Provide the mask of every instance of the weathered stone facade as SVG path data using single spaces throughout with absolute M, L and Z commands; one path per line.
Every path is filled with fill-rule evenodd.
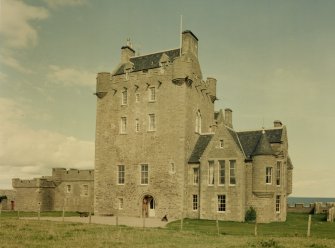
M 167 216 L 175 218 L 184 217 L 244 221 L 245 213 L 249 207 L 254 207 L 258 214 L 258 222 L 282 221 L 286 220 L 286 209 L 287 197 L 292 191 L 292 165 L 288 156 L 286 128 L 277 120 L 273 129 L 238 132 L 234 131 L 232 123 L 232 113 L 231 109 L 214 113 L 214 103 L 216 99 L 216 79 L 212 78 L 203 79 L 198 58 L 198 38 L 190 31 L 183 31 L 182 36 L 182 44 L 181 48 L 135 57 L 135 52 L 129 45 L 122 47 L 120 63 L 112 73 L 106 72 L 98 73 L 96 90 L 97 102 L 94 210 L 96 214 L 115 214 L 131 216 Z
M 5 189 L 1 190 L 0 191 L 0 209 L 3 210 L 14 210 L 15 208 L 15 204 L 16 192 L 15 190 L 7 189 L 8 190 Z
M 15 177 L 12 181 L 13 188 L 16 192 L 15 201 L 15 210 L 26 211 L 38 211 L 39 209 L 42 211 L 62 211 L 64 206 L 66 211 L 93 211 L 94 179 L 94 170 L 84 170 L 57 168 L 52 168 L 52 176 L 47 176 L 40 178 L 36 178 L 29 180 L 23 180 Z

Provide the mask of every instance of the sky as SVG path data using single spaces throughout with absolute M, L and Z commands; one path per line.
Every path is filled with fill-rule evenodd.
M 93 94 L 95 90 L 96 74 L 103 71 L 112 71 L 120 61 L 120 49 L 129 37 L 137 54 L 145 54 L 179 47 L 181 19 L 183 30 L 190 29 L 199 39 L 199 58 L 204 78 L 213 77 L 218 79 L 216 109 L 232 108 L 233 112 L 233 124 L 236 131 L 271 128 L 274 120 L 281 120 L 288 130 L 290 156 L 294 165 L 293 196 L 317 197 L 335 197 L 335 168 L 332 156 L 335 137 L 335 115 L 333 109 L 335 105 L 335 28 L 335 0 L 213 0 L 209 1 L 191 0 L 37 0 L 0 0 L 0 188 L 11 188 L 11 179 L 17 177 L 26 179 L 51 174 L 51 168 L 56 167 L 85 169 L 94 167 L 94 153 L 96 98 Z

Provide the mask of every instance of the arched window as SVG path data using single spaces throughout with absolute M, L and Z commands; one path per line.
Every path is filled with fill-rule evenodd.
M 202 122 L 200 110 L 198 110 L 196 114 L 196 123 L 195 132 L 200 133 L 201 133 L 201 122 Z

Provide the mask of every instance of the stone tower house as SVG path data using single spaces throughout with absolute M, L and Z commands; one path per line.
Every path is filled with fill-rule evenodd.
M 281 155 L 281 175 L 289 173 L 286 164 L 288 160 L 286 130 L 284 126 L 277 127 L 273 130 L 258 130 L 251 132 L 234 132 L 232 124 L 232 110 L 214 112 L 214 103 L 216 99 L 216 79 L 212 78 L 203 79 L 198 58 L 198 38 L 190 31 L 183 31 L 182 36 L 182 44 L 180 48 L 135 57 L 135 51 L 128 45 L 121 48 L 120 63 L 112 73 L 106 72 L 98 73 L 96 90 L 97 102 L 95 173 L 94 190 L 95 194 L 94 205 L 95 213 L 100 215 L 113 214 L 136 216 L 161 217 L 165 215 L 175 218 L 185 217 L 196 218 L 216 218 L 240 221 L 244 220 L 245 211 L 251 206 L 267 214 L 262 219 L 259 215 L 259 220 L 264 222 L 284 220 L 286 216 L 285 197 L 289 194 L 288 185 L 289 175 L 285 176 L 286 182 L 282 181 L 281 188 L 274 184 L 274 176 L 277 160 Z M 281 211 L 276 211 L 276 193 L 280 194 L 279 206 Z M 265 176 L 264 169 L 272 179 L 264 185 Z M 279 135 L 276 130 L 281 130 Z

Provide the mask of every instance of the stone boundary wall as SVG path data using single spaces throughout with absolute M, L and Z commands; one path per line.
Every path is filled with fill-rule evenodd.
M 315 205 L 314 203 L 313 203 L 308 206 L 306 206 L 302 203 L 297 203 L 293 205 L 287 205 L 287 212 L 294 213 L 314 213 Z
M 14 210 L 15 206 L 16 191 L 14 190 L 7 189 L 5 190 L 1 190 L 0 188 L 0 196 L 5 196 L 8 198 L 1 201 L 1 205 L 0 208 L 2 208 L 2 210 Z
M 314 214 L 327 213 L 330 208 L 335 206 L 335 202 L 329 202 L 325 203 L 317 202 L 315 204 L 315 209 Z

